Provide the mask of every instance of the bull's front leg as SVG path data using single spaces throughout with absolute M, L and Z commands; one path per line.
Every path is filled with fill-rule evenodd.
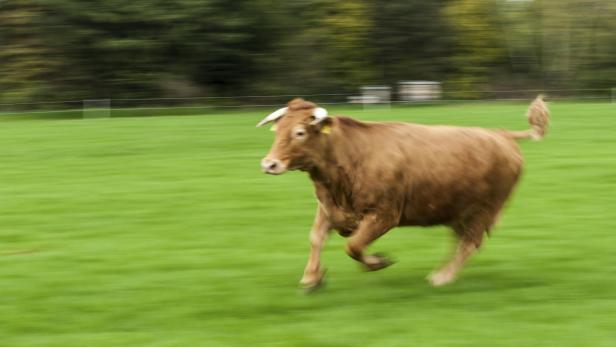
M 365 249 L 374 241 L 393 227 L 383 219 L 378 217 L 377 215 L 369 215 L 363 218 L 354 234 L 348 241 L 346 249 L 347 253 L 350 257 L 363 264 L 366 270 L 371 271 L 377 271 L 393 264 L 394 263 L 387 258 L 379 254 L 365 255 Z
M 310 234 L 310 238 L 311 248 L 309 258 L 302 278 L 300 281 L 300 285 L 305 289 L 309 290 L 317 288 L 322 282 L 324 274 L 320 266 L 320 259 L 321 251 L 331 228 L 331 224 L 321 204 L 319 204 Z

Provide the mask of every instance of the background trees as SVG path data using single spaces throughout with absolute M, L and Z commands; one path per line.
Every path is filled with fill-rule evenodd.
M 134 0 L 129 2 L 117 0 L 13 0 L 0 2 L 0 103 L 65 98 L 169 97 L 204 95 L 285 94 L 352 92 L 361 84 L 389 84 L 408 79 L 439 80 L 450 91 L 470 97 L 469 90 L 501 88 L 607 88 L 616 85 L 616 2 L 609 0 L 514 1 L 498 0 L 392 0 L 388 1 L 368 0 L 331 1 L 321 0 L 278 1 L 272 0 Z

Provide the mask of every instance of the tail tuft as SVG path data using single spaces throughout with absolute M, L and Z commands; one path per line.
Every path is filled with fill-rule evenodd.
M 531 127 L 530 129 L 523 131 L 512 131 L 506 132 L 515 139 L 531 139 L 537 141 L 542 139 L 545 135 L 549 126 L 550 116 L 549 110 L 544 101 L 544 96 L 539 94 L 530 105 L 527 112 L 526 116 Z
M 534 140 L 541 140 L 545 135 L 547 131 L 550 119 L 550 115 L 549 110 L 547 106 L 544 101 L 544 95 L 538 95 L 534 101 L 530 105 L 526 115 L 529 122 L 531 126 L 530 133 L 530 138 Z

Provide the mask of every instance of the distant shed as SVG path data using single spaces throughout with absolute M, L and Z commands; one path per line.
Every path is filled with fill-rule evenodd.
M 398 84 L 398 97 L 400 101 L 417 101 L 436 100 L 442 97 L 441 83 L 433 81 L 400 81 Z

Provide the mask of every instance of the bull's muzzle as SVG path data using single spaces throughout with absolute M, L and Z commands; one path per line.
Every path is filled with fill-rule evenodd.
M 264 173 L 276 175 L 284 173 L 287 169 L 286 165 L 279 160 L 278 159 L 274 159 L 264 158 L 261 162 L 261 167 Z

